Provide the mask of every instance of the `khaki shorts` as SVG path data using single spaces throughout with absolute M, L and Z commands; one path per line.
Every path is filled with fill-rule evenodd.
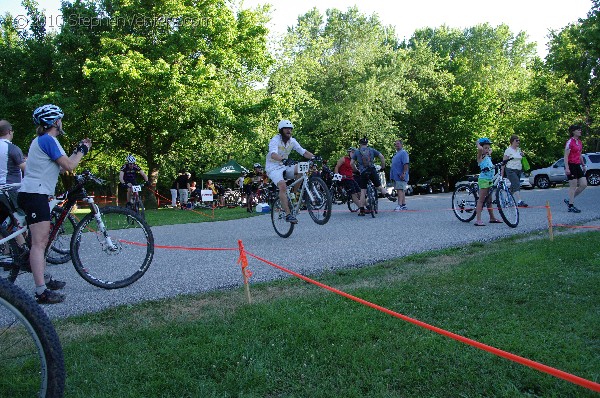
M 407 181 L 394 181 L 394 188 L 397 190 L 401 190 L 406 191 L 408 187 L 408 185 Z

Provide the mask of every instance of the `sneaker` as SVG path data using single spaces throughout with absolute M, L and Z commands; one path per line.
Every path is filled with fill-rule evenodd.
M 35 294 L 35 300 L 36 300 L 38 304 L 55 304 L 63 302 L 65 300 L 65 296 L 59 293 L 46 289 L 41 295 Z
M 298 222 L 298 221 L 294 215 L 290 214 L 288 215 L 286 215 L 286 222 L 288 222 L 292 224 L 297 224 Z
M 385 196 L 389 201 L 393 202 L 397 200 L 388 193 L 387 192 Z
M 519 207 L 528 207 L 528 204 L 527 204 L 523 201 L 522 200 L 518 202 L 517 205 Z
M 401 205 L 400 208 L 400 210 L 408 210 L 407 206 L 405 205 Z
M 394 208 L 395 213 L 396 212 L 398 212 L 402 210 L 402 206 L 398 205 Z
M 46 284 L 47 289 L 52 290 L 58 290 L 62 289 L 66 286 L 66 282 L 53 279 L 52 277 Z
M 580 210 L 573 205 L 570 205 L 568 209 L 569 212 L 578 213 L 579 213 L 582 211 Z
M 364 209 L 360 209 L 358 215 L 359 216 L 365 216 L 365 212 Z

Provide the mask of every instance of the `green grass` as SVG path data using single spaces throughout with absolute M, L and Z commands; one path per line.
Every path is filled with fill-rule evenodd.
M 238 207 L 234 208 L 229 208 L 215 209 L 213 217 L 213 211 L 208 209 L 185 210 L 165 208 L 145 211 L 145 218 L 150 226 L 156 226 L 177 224 L 224 221 L 256 216 L 258 213 L 248 213 L 245 208 Z M 77 219 L 82 219 L 90 210 L 83 207 L 73 212 Z
M 369 308 L 297 279 L 251 285 L 253 304 L 246 304 L 243 288 L 120 307 L 55 322 L 63 344 L 67 369 L 67 397 L 492 397 L 598 397 L 586 389 L 466 345 Z M 450 331 L 591 380 L 600 382 L 600 233 L 590 232 L 556 237 L 554 242 L 525 236 L 413 256 L 365 268 L 328 273 L 313 277 L 324 283 L 390 309 Z M 251 259 L 250 269 L 269 266 Z

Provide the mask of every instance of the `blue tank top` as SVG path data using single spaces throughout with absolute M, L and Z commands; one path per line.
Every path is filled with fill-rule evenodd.
M 481 162 L 480 161 L 479 166 L 481 170 L 479 177 L 479 178 L 483 179 L 492 180 L 494 175 L 494 166 L 493 164 L 490 156 L 485 156 Z M 482 170 L 486 168 L 488 168 L 487 172 Z

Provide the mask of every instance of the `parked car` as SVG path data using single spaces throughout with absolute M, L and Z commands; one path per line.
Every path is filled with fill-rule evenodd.
M 546 189 L 559 183 L 563 183 L 568 181 L 565 171 L 565 166 L 564 159 L 561 158 L 548 167 L 535 170 L 530 173 L 529 180 L 530 184 L 542 189 Z M 586 177 L 589 185 L 595 186 L 600 184 L 600 152 L 582 154 L 586 164 Z
M 477 181 L 479 174 L 472 174 L 470 175 L 466 175 L 461 178 L 455 185 L 455 189 L 462 185 L 466 185 L 478 187 Z M 522 173 L 520 179 L 520 187 L 523 189 L 531 189 L 534 187 L 530 184 L 528 176 Z M 505 179 L 506 184 L 509 188 L 511 185 L 510 181 L 506 177 Z
M 429 194 L 437 192 L 445 193 L 447 190 L 444 180 L 440 177 L 432 177 L 430 178 L 423 178 L 417 182 L 414 188 L 415 193 L 425 194 Z
M 394 187 L 394 183 L 389 181 L 386 185 L 386 189 L 388 194 L 389 194 L 393 197 L 397 197 L 397 192 L 395 188 Z M 408 184 L 407 189 L 405 193 L 406 196 L 410 196 L 413 195 L 414 191 L 414 187 L 412 185 Z
M 469 174 L 471 175 L 466 175 L 462 177 L 461 178 L 455 185 L 455 189 L 459 187 L 464 185 L 471 186 L 477 186 L 478 174 Z

